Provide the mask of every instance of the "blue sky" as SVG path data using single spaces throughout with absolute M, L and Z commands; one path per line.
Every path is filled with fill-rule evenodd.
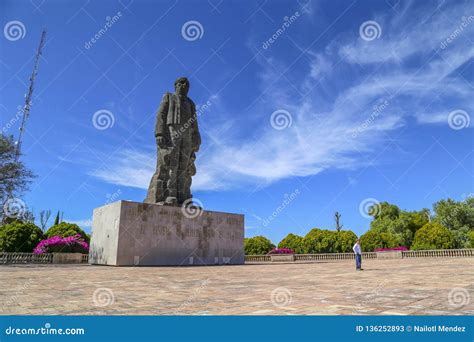
M 35 91 L 33 105 L 23 145 L 24 161 L 38 176 L 23 199 L 37 214 L 41 209 L 63 210 L 65 220 L 77 222 L 89 232 L 92 209 L 118 199 L 143 201 L 155 163 L 154 119 L 163 92 L 172 91 L 175 78 L 188 76 L 191 84 L 190 96 L 201 109 L 199 122 L 203 143 L 197 157 L 198 172 L 193 181 L 193 194 L 208 210 L 245 213 L 246 236 L 264 235 L 277 242 L 289 232 L 304 234 L 314 227 L 334 229 L 333 212 L 340 211 L 344 227 L 362 235 L 371 223 L 360 208 L 374 201 L 389 201 L 409 210 L 431 207 L 432 202 L 448 197 L 461 200 L 474 192 L 473 159 L 474 67 L 474 4 L 470 1 L 205 1 L 21 1 L 3 0 L 0 4 L 0 23 L 4 29 L 0 41 L 0 123 L 4 133 L 18 135 L 17 106 L 22 105 L 33 63 L 33 57 L 43 26 L 48 31 Z

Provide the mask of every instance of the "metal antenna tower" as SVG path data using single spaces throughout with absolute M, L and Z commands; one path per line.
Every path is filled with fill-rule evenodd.
M 26 122 L 29 116 L 32 103 L 32 97 L 34 88 L 34 84 L 36 76 L 38 72 L 39 62 L 40 57 L 42 53 L 42 47 L 43 49 L 46 34 L 46 30 L 44 28 L 41 35 L 40 41 L 35 57 L 35 61 L 33 71 L 30 78 L 30 83 L 29 87 L 28 92 L 25 96 L 25 103 L 23 109 L 23 113 L 21 125 L 19 131 L 19 136 L 17 142 L 15 160 L 17 161 L 21 153 L 21 147 L 23 135 L 25 130 Z

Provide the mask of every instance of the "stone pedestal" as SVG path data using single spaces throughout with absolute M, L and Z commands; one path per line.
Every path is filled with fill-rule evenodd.
M 200 210 L 191 211 L 176 207 L 125 201 L 119 201 L 94 209 L 89 259 L 90 264 L 125 266 L 146 266 L 165 265 L 176 266 L 201 265 L 244 264 L 243 240 L 244 236 L 244 215 Z

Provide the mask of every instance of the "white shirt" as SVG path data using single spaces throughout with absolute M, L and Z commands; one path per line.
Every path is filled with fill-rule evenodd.
M 359 243 L 355 243 L 354 247 L 353 245 L 353 250 L 355 254 L 361 254 L 362 252 L 361 253 L 361 248 Z

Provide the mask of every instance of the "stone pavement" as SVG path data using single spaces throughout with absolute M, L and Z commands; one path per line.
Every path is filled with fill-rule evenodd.
M 363 263 L 364 271 L 356 272 L 351 261 L 284 264 L 255 264 L 239 266 L 189 267 L 116 267 L 81 265 L 0 265 L 0 314 L 36 314 L 97 315 L 102 314 L 123 315 L 335 315 L 369 314 L 396 315 L 474 315 L 474 258 L 434 259 L 368 260 Z

